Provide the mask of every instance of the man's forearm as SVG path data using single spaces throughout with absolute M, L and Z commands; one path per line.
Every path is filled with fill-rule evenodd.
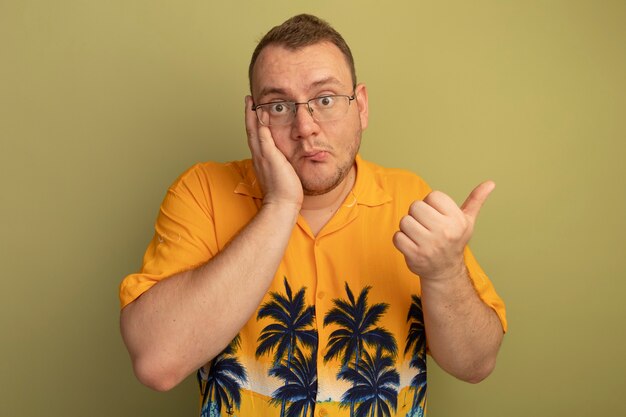
M 473 287 L 464 267 L 462 272 L 451 281 L 422 281 L 422 303 L 427 339 L 431 355 L 442 368 L 459 379 L 470 382 L 479 382 L 490 374 L 495 365 L 496 358 L 503 336 L 502 326 L 496 313 L 481 300 Z
M 196 269 L 178 274 L 160 282 L 122 310 L 121 327 L 123 337 L 129 351 L 137 377 L 143 383 L 157 390 L 169 390 L 192 372 L 212 359 L 227 346 L 255 311 L 271 283 L 287 245 L 298 214 L 299 207 L 291 206 L 265 205 L 246 227 L 229 243 L 225 249 L 206 264 Z

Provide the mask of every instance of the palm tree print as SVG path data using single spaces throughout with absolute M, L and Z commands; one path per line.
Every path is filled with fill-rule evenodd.
M 425 358 L 418 356 L 411 358 L 410 367 L 419 369 L 418 373 L 411 379 L 411 386 L 414 391 L 414 394 L 412 407 L 407 414 L 408 417 L 422 417 L 425 409 L 426 403 L 427 382 L 426 363 Z
M 245 369 L 239 362 L 234 355 L 235 351 L 240 347 L 240 338 L 238 335 L 227 347 L 224 351 L 217 356 L 212 362 L 206 377 L 202 376 L 203 371 L 199 370 L 197 375 L 202 395 L 202 416 L 206 417 L 220 416 L 224 403 L 226 406 L 226 414 L 233 415 L 233 407 L 239 408 L 241 404 L 241 388 L 243 384 L 247 382 L 247 374 Z
M 305 287 L 302 288 L 294 295 L 285 276 L 284 280 L 285 295 L 274 292 L 270 293 L 271 300 L 263 304 L 258 311 L 257 320 L 268 317 L 274 321 L 262 330 L 258 339 L 259 344 L 256 350 L 257 357 L 274 352 L 273 362 L 275 367 L 283 364 L 287 366 L 287 371 L 290 371 L 294 356 L 294 352 L 298 344 L 304 347 L 317 349 L 317 333 L 312 326 L 315 315 L 315 310 L 313 306 L 307 306 L 305 302 Z M 281 401 L 281 417 L 285 415 L 286 401 L 284 397 Z M 285 380 L 285 386 L 289 383 Z
M 305 417 L 314 415 L 317 392 L 317 350 L 315 347 L 310 357 L 305 356 L 299 348 L 296 348 L 292 362 L 288 363 L 284 361 L 270 370 L 270 375 L 275 376 L 285 381 L 285 385 L 277 390 L 272 394 L 273 402 L 290 403 L 289 407 L 286 410 L 286 417 Z
M 394 357 L 397 353 L 397 344 L 392 334 L 385 329 L 376 325 L 388 308 L 388 303 L 379 303 L 368 306 L 368 294 L 371 287 L 364 287 L 356 300 L 347 282 L 345 286 L 347 299 L 333 299 L 334 307 L 326 313 L 323 326 L 334 324 L 340 327 L 330 334 L 327 350 L 324 356 L 325 363 L 334 358 L 341 357 L 342 368 L 339 373 L 338 377 L 348 369 L 352 368 L 357 374 L 361 371 L 359 367 L 361 358 L 366 355 L 365 346 L 378 346 L 388 352 Z M 357 398 L 351 395 L 344 398 L 350 405 L 350 415 L 354 417 L 354 406 Z M 353 383 L 353 389 L 357 383 L 355 379 Z
M 394 366 L 394 360 L 392 356 L 383 353 L 383 348 L 378 346 L 374 358 L 365 350 L 361 361 L 355 369 L 344 367 L 337 376 L 354 384 L 342 397 L 342 403 L 358 404 L 355 411 L 355 417 L 390 417 L 393 410 L 394 414 L 397 408 L 398 385 L 400 377 Z
M 417 295 L 412 295 L 412 302 L 407 316 L 407 320 L 410 324 L 409 331 L 406 341 L 405 355 L 411 352 L 410 368 L 416 368 L 418 372 L 411 381 L 411 387 L 414 392 L 412 407 L 407 416 L 422 416 L 425 407 L 427 386 L 426 369 L 426 339 L 421 300 Z

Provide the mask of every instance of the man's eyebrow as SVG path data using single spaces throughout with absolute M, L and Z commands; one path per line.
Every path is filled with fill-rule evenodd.
M 314 82 L 313 82 L 310 87 L 312 88 L 316 88 L 321 86 L 332 85 L 343 86 L 343 84 L 340 80 L 333 76 L 330 76 Z
M 259 97 L 259 99 L 261 99 L 266 96 L 272 94 L 285 95 L 288 93 L 284 89 L 276 87 L 266 87 L 261 90 Z
M 309 90 L 325 86 L 332 85 L 340 86 L 340 87 L 344 85 L 340 80 L 333 76 L 329 76 L 322 79 L 315 81 L 309 86 Z M 269 96 L 267 95 L 275 94 L 284 96 L 288 95 L 287 90 L 282 88 L 269 86 L 262 89 L 259 96 L 259 100 L 262 101 L 264 97 Z

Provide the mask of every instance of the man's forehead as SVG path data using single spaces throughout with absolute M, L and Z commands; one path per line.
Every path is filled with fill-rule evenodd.
M 344 55 L 334 44 L 327 42 L 323 42 L 296 49 L 290 49 L 280 45 L 269 45 L 262 50 L 255 64 L 253 71 L 253 92 L 259 96 L 274 93 L 287 93 L 293 87 L 312 89 L 328 86 L 352 88 L 351 74 L 349 65 Z

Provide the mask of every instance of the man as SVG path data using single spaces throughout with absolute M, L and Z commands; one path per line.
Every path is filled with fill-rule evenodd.
M 357 84 L 352 55 L 343 38 L 324 21 L 309 15 L 298 15 L 269 31 L 256 48 L 249 68 L 251 95 L 245 98 L 245 123 L 252 159 L 224 164 L 206 163 L 193 166 L 172 185 L 162 205 L 154 238 L 145 254 L 142 272 L 126 277 L 120 288 L 122 333 L 139 380 L 156 390 L 168 390 L 197 369 L 202 397 L 202 415 L 365 415 L 375 409 L 378 415 L 423 415 L 426 401 L 426 348 L 441 367 L 462 380 L 478 383 L 492 371 L 506 324 L 503 304 L 467 247 L 479 209 L 495 185 L 489 182 L 477 186 L 460 209 L 446 194 L 431 190 L 419 177 L 405 171 L 383 168 L 358 157 L 362 130 L 368 125 L 368 97 L 365 85 Z

